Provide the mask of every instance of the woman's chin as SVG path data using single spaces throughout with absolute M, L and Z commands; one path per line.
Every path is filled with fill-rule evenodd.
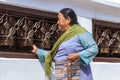
M 62 31 L 66 31 L 64 29 L 60 28 L 59 27 L 59 31 L 64 32 Z
M 60 31 L 65 31 L 65 29 L 64 28 L 59 26 L 58 29 Z

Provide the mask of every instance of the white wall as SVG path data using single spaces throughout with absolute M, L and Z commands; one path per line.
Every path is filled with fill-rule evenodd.
M 101 62 L 92 62 L 91 65 L 93 76 L 94 80 L 120 80 L 120 63 L 115 63 Z
M 66 7 L 72 7 L 74 9 L 78 16 L 78 20 L 81 25 L 85 27 L 88 31 L 92 33 L 92 18 L 103 20 L 114 22 L 120 22 L 120 17 L 113 16 L 111 15 L 98 12 L 87 10 L 81 8 L 77 8 L 66 4 L 61 4 L 54 2 L 45 0 L 24 0 L 26 1 L 20 0 L 1 0 L 6 2 L 2 2 L 5 3 L 7 2 L 8 4 L 17 5 L 19 6 L 32 8 L 46 10 L 56 12 L 58 12 L 61 8 Z M 4 58 L 0 58 L 0 80 L 45 80 L 44 71 L 41 65 L 37 59 L 18 59 Z M 120 80 L 119 78 L 120 70 L 120 63 L 112 63 L 96 62 L 92 62 L 91 65 L 94 80 Z
M 11 58 L 0 58 L 0 80 L 45 80 L 45 77 L 44 70 L 40 63 L 38 59 L 17 59 L 13 58 L 15 59 Z
M 91 33 L 92 33 L 92 20 L 93 19 L 89 18 L 78 16 L 78 20 L 79 24 L 85 28 Z
M 0 58 L 0 80 L 45 80 L 45 76 L 43 67 L 41 65 L 38 60 L 39 59 L 21 59 L 5 58 Z M 113 63 L 97 62 L 91 62 L 91 66 L 94 80 L 120 80 L 120 75 L 119 77 L 120 71 L 120 63 Z

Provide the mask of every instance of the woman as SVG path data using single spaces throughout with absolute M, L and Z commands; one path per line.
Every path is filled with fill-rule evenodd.
M 39 58 L 41 63 L 45 63 L 46 69 L 46 75 L 50 75 L 51 73 L 51 69 L 50 69 L 52 61 L 65 61 L 67 60 L 73 62 L 79 59 L 80 61 L 80 80 L 93 80 L 92 75 L 91 69 L 90 68 L 90 64 L 89 64 L 94 58 L 97 55 L 98 51 L 98 47 L 93 38 L 91 34 L 85 29 L 79 25 L 77 21 L 77 17 L 75 13 L 72 9 L 68 8 L 63 8 L 58 14 L 58 26 L 59 30 L 64 31 L 64 32 L 61 36 L 56 42 L 53 47 L 51 51 L 47 51 L 42 49 L 38 49 L 34 44 L 32 52 L 37 54 Z

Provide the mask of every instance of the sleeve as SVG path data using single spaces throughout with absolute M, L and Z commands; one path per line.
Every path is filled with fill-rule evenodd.
M 49 53 L 49 51 L 41 49 L 38 49 L 37 54 L 40 62 L 43 63 L 45 62 L 45 55 Z
M 92 34 L 88 32 L 85 32 L 85 33 L 78 35 L 81 43 L 84 49 L 82 51 L 78 52 L 78 53 L 80 57 L 80 63 L 85 66 L 89 64 L 95 57 L 98 53 L 98 47 L 92 36 Z

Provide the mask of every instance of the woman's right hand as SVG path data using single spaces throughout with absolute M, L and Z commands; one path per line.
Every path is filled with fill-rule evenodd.
M 32 45 L 33 51 L 32 49 L 32 53 L 37 54 L 38 47 L 36 45 Z

